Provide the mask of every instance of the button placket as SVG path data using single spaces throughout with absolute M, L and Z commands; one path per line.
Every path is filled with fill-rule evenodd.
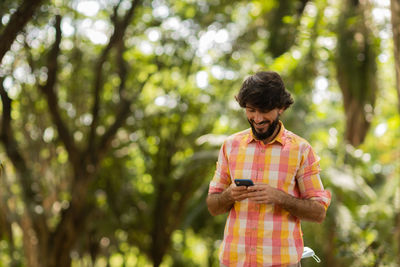
M 260 148 L 257 159 L 258 166 L 257 177 L 259 181 L 262 181 L 263 179 L 263 170 L 264 172 L 263 164 L 263 160 L 265 156 L 265 149 L 264 144 L 260 144 Z

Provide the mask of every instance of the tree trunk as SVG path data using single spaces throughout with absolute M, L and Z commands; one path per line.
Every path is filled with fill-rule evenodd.
M 72 194 L 69 208 L 63 213 L 60 222 L 55 230 L 50 237 L 47 249 L 47 262 L 45 267 L 67 267 L 71 266 L 71 258 L 70 254 L 73 250 L 74 246 L 79 238 L 84 234 L 87 219 L 93 207 L 89 203 L 87 196 L 91 181 L 95 178 L 95 172 L 91 173 L 87 173 L 85 169 L 81 167 L 81 172 L 76 171 L 75 173 L 76 181 L 73 186 L 71 194 Z
M 346 128 L 345 139 L 351 143 L 354 147 L 362 143 L 369 128 L 370 123 L 366 118 L 364 107 L 358 100 L 354 99 L 350 99 L 343 101 L 345 102 Z
M 35 176 L 32 166 L 32 159 L 25 156 L 22 146 L 16 140 L 11 118 L 12 100 L 3 86 L 3 77 L 0 77 L 0 93 L 2 104 L 0 140 L 3 144 L 7 154 L 14 166 L 19 179 L 26 213 L 22 225 L 24 232 L 24 248 L 26 252 L 28 266 L 59 267 L 71 267 L 71 254 L 77 241 L 84 233 L 89 214 L 93 207 L 87 196 L 90 187 L 96 176 L 96 171 L 103 156 L 109 149 L 112 141 L 130 113 L 130 105 L 134 99 L 125 99 L 125 73 L 120 74 L 121 84 L 118 89 L 121 96 L 121 104 L 116 111 L 115 120 L 102 135 L 96 134 L 97 123 L 101 114 L 99 111 L 101 107 L 100 96 L 103 89 L 103 71 L 102 67 L 108 58 L 110 50 L 115 48 L 119 42 L 123 42 L 126 30 L 130 24 L 136 9 L 142 1 L 132 0 L 132 5 L 120 19 L 117 15 L 119 4 L 115 6 L 115 15 L 112 19 L 114 26 L 114 31 L 95 68 L 95 79 L 99 81 L 93 93 L 94 104 L 93 113 L 93 121 L 88 138 L 90 144 L 82 151 L 75 142 L 71 131 L 59 105 L 57 91 L 57 77 L 60 67 L 57 59 L 61 51 L 60 45 L 62 36 L 61 29 L 61 15 L 55 15 L 55 41 L 48 54 L 47 63 L 48 76 L 45 85 L 38 85 L 48 103 L 48 109 L 60 140 L 68 154 L 69 165 L 75 170 L 69 186 L 70 202 L 68 208 L 62 212 L 60 220 L 54 230 L 49 224 L 45 212 L 36 212 L 38 208 L 43 208 L 42 192 L 34 186 L 41 177 Z M 9 50 L 17 35 L 32 17 L 35 11 L 40 5 L 41 0 L 24 0 L 18 9 L 11 17 L 9 22 L 0 35 L 0 63 L 5 53 Z M 119 50 L 121 60 L 124 50 Z M 143 88 L 143 84 L 139 91 Z
M 393 37 L 394 56 L 395 66 L 396 82 L 396 86 L 398 97 L 398 110 L 400 113 L 400 0 L 391 0 L 391 17 Z M 395 239 L 395 243 L 397 246 L 397 256 L 398 254 L 397 262 L 400 266 L 400 214 L 399 207 L 397 207 L 397 211 L 395 217 L 395 228 L 396 228 L 394 237 Z
M 34 267 L 38 267 L 40 266 L 39 257 L 38 259 L 39 252 L 38 250 L 39 246 L 37 237 L 35 232 L 32 226 L 32 223 L 30 218 L 26 211 L 25 211 L 21 219 L 21 226 L 23 233 L 23 247 L 27 266 Z
M 398 251 L 397 254 L 398 255 L 396 260 L 398 264 L 399 267 L 400 265 L 400 213 L 398 210 L 395 216 L 395 232 L 394 239 L 397 250 Z
M 391 0 L 391 12 L 392 28 L 393 34 L 394 56 L 395 62 L 396 82 L 396 86 L 398 97 L 398 108 L 400 113 L 400 0 Z
M 168 232 L 169 224 L 168 219 L 170 214 L 169 210 L 170 210 L 171 201 L 166 194 L 168 194 L 165 182 L 160 182 L 160 184 L 158 185 L 155 205 L 153 213 L 153 225 L 152 242 L 150 252 L 154 267 L 158 267 L 162 262 L 163 257 L 166 252 L 170 242 L 170 235 Z
M 342 12 L 339 19 L 337 34 L 338 34 L 338 42 L 336 56 L 337 79 L 342 92 L 346 119 L 346 123 L 345 138 L 351 145 L 356 146 L 360 145 L 364 140 L 370 125 L 373 114 L 373 109 L 375 104 L 377 88 L 377 74 L 376 56 L 378 53 L 378 45 L 372 32 L 368 25 L 370 25 L 365 14 L 370 11 L 364 2 L 345 0 Z
M 335 239 L 337 234 L 337 230 L 336 223 L 334 219 L 330 219 L 327 223 L 329 229 L 330 229 L 328 233 L 327 240 L 324 247 L 324 252 L 326 259 L 325 266 L 328 267 L 335 267 L 337 266 L 337 262 L 335 258 L 336 244 Z

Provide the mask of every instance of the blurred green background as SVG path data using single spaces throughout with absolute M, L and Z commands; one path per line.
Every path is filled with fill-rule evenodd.
M 400 266 L 400 115 L 399 93 L 400 54 L 400 0 L 280 0 L 263 1 L 193 0 L 70 0 L 1 0 L 0 5 L 0 143 L 0 160 L 3 166 L 0 182 L 0 266 L 218 266 L 217 251 L 223 235 L 225 216 L 212 217 L 204 204 L 209 182 L 213 175 L 219 148 L 226 136 L 249 127 L 244 114 L 234 99 L 244 78 L 258 70 L 274 70 L 281 74 L 296 103 L 282 117 L 286 128 L 306 138 L 321 157 L 323 184 L 332 192 L 332 203 L 323 224 L 302 223 L 305 244 L 313 248 L 322 261 L 319 265 L 312 259 L 302 260 L 304 266 Z

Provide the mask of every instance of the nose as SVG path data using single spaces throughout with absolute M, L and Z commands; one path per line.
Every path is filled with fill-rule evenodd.
M 260 123 L 264 120 L 262 114 L 262 113 L 257 110 L 254 115 L 254 122 L 258 124 L 259 123 Z

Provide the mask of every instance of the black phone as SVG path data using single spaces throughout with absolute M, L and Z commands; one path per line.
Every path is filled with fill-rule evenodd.
M 253 186 L 254 184 L 252 180 L 250 179 L 235 179 L 234 181 L 237 186 Z

